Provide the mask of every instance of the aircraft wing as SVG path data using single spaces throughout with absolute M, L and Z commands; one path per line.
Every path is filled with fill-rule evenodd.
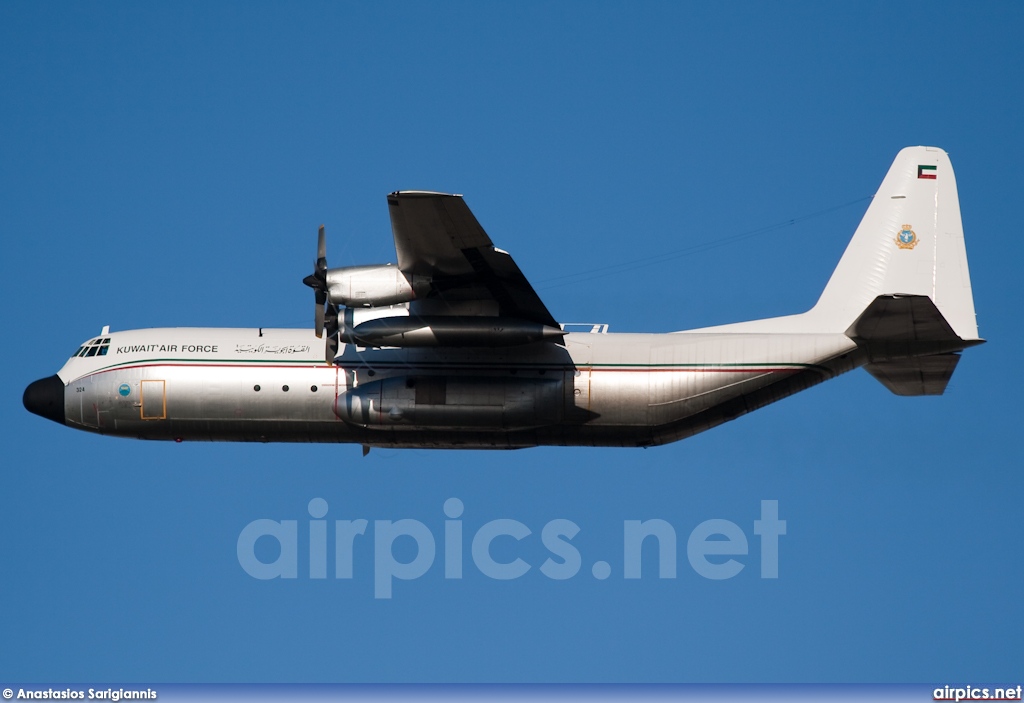
M 536 322 L 554 327 L 558 324 L 508 253 L 496 248 L 460 195 L 415 191 L 400 191 L 388 195 L 389 210 L 400 270 L 409 276 L 424 276 L 432 279 L 432 293 L 427 297 L 455 305 L 478 304 L 496 310 L 496 314 Z

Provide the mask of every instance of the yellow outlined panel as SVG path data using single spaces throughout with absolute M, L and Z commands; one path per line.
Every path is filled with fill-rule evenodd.
M 166 382 L 162 380 L 142 380 L 140 388 L 140 416 L 142 420 L 159 420 L 166 419 Z

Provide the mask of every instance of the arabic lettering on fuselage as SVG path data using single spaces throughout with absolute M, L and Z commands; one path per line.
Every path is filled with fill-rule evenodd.
M 184 343 L 182 344 L 146 344 L 119 346 L 115 348 L 115 354 L 158 353 L 219 353 L 219 344 L 200 344 Z M 235 353 L 246 354 L 290 354 L 307 353 L 311 350 L 309 345 L 300 345 L 288 344 L 284 345 L 264 344 L 255 345 L 249 344 L 236 344 Z
M 310 351 L 310 345 L 275 345 L 262 344 L 258 345 L 236 345 L 236 353 L 257 353 L 280 354 L 286 354 L 305 353 Z

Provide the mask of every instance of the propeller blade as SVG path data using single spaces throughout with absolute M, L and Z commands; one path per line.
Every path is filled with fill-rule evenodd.
M 328 363 L 333 364 L 338 348 L 338 309 L 330 301 L 327 286 L 326 240 L 325 227 L 321 225 L 318 231 L 317 254 L 313 273 L 302 280 L 304 284 L 314 289 L 315 297 L 315 309 L 314 330 L 317 338 L 323 338 L 326 330 L 325 351 L 325 357 Z
M 326 254 L 326 244 L 325 227 L 321 225 L 318 232 L 318 240 L 317 257 L 315 269 L 318 274 L 323 274 L 327 271 Z
M 315 307 L 315 333 L 318 339 L 323 336 L 325 322 L 325 305 L 327 296 L 324 291 L 317 289 L 315 293 L 316 302 Z
M 334 363 L 338 348 L 337 336 L 327 336 L 325 344 L 325 357 L 326 363 L 330 364 Z
M 325 319 L 325 305 L 328 305 L 327 284 L 326 239 L 324 226 L 320 225 L 318 232 L 317 258 L 314 264 L 314 272 L 303 279 L 304 284 L 314 289 L 315 295 L 315 310 L 314 327 L 317 338 L 323 338 Z
M 338 350 L 338 309 L 333 305 L 328 303 L 325 308 L 325 314 L 324 329 L 326 333 L 325 352 L 325 359 L 328 364 L 333 364 Z
M 338 321 L 339 319 L 338 310 L 335 306 L 328 304 L 325 309 L 325 316 L 324 329 L 329 336 L 335 336 L 338 331 Z

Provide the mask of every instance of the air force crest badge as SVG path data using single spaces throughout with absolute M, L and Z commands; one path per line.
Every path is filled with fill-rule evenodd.
M 912 249 L 920 242 L 916 234 L 913 230 L 910 224 L 903 224 L 901 229 L 897 234 L 894 240 L 897 245 L 900 249 Z

